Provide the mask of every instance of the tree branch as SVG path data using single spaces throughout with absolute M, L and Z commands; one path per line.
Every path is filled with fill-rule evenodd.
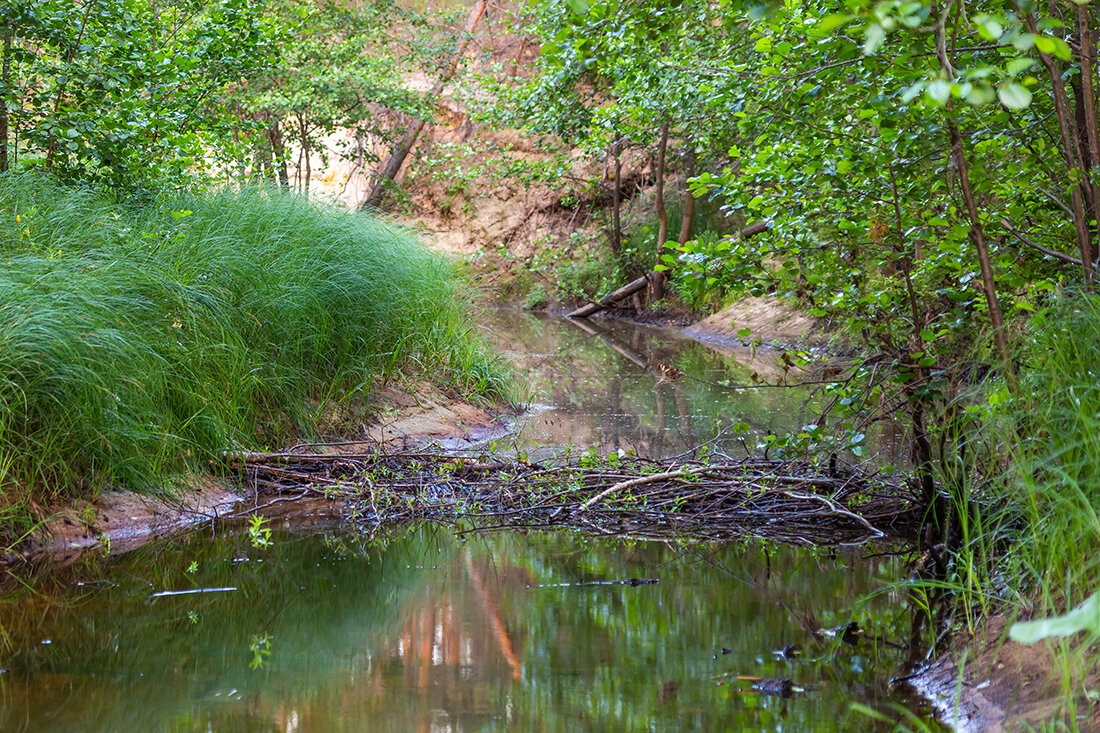
M 1000 223 L 1022 243 L 1049 256 L 1080 267 L 1084 266 L 1080 259 L 1068 254 L 1049 248 L 1034 241 L 1029 238 L 1010 224 L 1006 219 L 1002 218 Z

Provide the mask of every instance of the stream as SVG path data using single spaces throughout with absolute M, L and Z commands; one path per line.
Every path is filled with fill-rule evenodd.
M 244 528 L 208 528 L 115 556 L 91 555 L 66 568 L 32 567 L 30 577 L 8 575 L 0 608 L 0 731 L 203 731 L 744 730 L 837 731 L 893 729 L 858 709 L 861 705 L 893 721 L 917 716 L 935 729 L 924 707 L 890 688 L 903 663 L 911 620 L 907 600 L 888 584 L 907 575 L 906 555 L 893 546 L 795 547 L 748 536 L 735 543 L 657 542 L 563 531 L 488 531 L 471 524 L 357 528 L 319 504 L 306 515 L 276 520 L 270 537 Z M 714 450 L 739 451 L 815 417 L 815 398 L 799 389 L 733 391 L 723 386 L 776 377 L 783 365 L 774 354 L 730 347 L 722 354 L 671 330 L 597 321 L 582 328 L 559 319 L 502 310 L 488 315 L 484 332 L 529 382 L 534 407 L 503 447 L 533 455 L 566 450 L 627 451 L 656 457 L 676 455 L 715 438 L 717 426 L 742 425 L 736 433 L 718 427 Z

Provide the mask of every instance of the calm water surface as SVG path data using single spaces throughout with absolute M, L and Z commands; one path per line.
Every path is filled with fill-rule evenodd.
M 0 730 L 9 731 L 176 731 L 767 730 L 872 730 L 871 721 L 849 709 L 852 701 L 889 710 L 886 683 L 901 654 L 886 642 L 898 641 L 908 623 L 897 596 L 860 600 L 899 572 L 897 560 L 753 543 L 717 547 L 594 539 L 574 532 L 466 534 L 438 526 L 420 526 L 373 539 L 334 530 L 312 534 L 276 533 L 269 548 L 254 548 L 246 531 L 219 538 L 198 535 L 57 572 L 38 592 L 15 591 L 2 608 L 9 649 L 1 682 Z M 804 691 L 785 698 L 760 693 L 735 676 L 789 678 Z M 864 630 L 854 646 L 807 632 L 852 621 Z M 660 579 L 653 585 L 560 585 L 631 578 Z M 794 643 L 803 653 L 787 662 L 772 653 Z M 159 591 L 233 589 L 157 597 Z
M 512 310 L 498 310 L 487 314 L 482 332 L 515 366 L 520 378 L 527 381 L 534 404 L 516 441 L 520 448 L 540 458 L 569 444 L 581 448 L 594 447 L 603 454 L 625 449 L 650 458 L 677 455 L 708 441 L 734 458 L 762 450 L 768 435 L 785 435 L 817 420 L 823 399 L 804 388 L 756 388 L 761 383 L 795 383 L 816 378 L 785 367 L 780 350 L 698 342 L 673 329 L 604 319 L 573 323 L 563 318 Z M 901 458 L 903 441 L 896 425 L 886 423 L 873 437 L 879 463 L 895 463 Z M 662 365 L 673 367 L 685 376 L 672 382 L 663 377 Z M 716 428 L 722 437 L 714 442 Z
M 752 541 L 726 545 L 670 544 L 585 536 L 574 532 L 488 533 L 437 525 L 361 531 L 332 518 L 317 516 L 281 524 L 268 547 L 255 547 L 247 531 L 208 530 L 118 556 L 85 558 L 79 565 L 6 580 L 0 606 L 0 731 L 398 731 L 875 730 L 876 722 L 851 708 L 854 702 L 896 717 L 912 702 L 888 693 L 888 679 L 899 671 L 910 616 L 905 598 L 882 587 L 907 572 L 901 560 L 879 548 L 810 549 Z M 668 330 L 595 323 L 585 329 L 557 320 L 505 312 L 492 314 L 485 330 L 529 382 L 536 408 L 509 443 L 538 454 L 569 446 L 673 456 L 713 437 L 715 424 L 746 426 L 721 444 L 731 454 L 814 417 L 816 404 L 802 390 L 732 391 L 721 386 L 783 375 L 776 356 L 732 349 L 722 355 Z M 787 698 L 752 689 L 757 679 L 790 679 L 797 690 Z M 853 644 L 817 632 L 852 621 L 862 629 Z M 672 383 L 660 380 L 662 362 L 689 375 Z M 802 653 L 789 660 L 772 654 L 790 643 Z M 646 585 L 582 583 L 657 578 Z

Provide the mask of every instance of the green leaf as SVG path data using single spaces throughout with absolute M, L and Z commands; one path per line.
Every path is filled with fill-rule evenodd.
M 831 14 L 822 18 L 814 28 L 815 33 L 826 34 L 847 23 L 852 17 L 846 14 Z
M 886 37 L 886 31 L 883 26 L 877 23 L 873 23 L 866 30 L 864 36 L 863 53 L 866 55 L 873 55 L 882 45 Z
M 1071 59 L 1071 50 L 1068 44 L 1062 38 L 1053 38 L 1055 46 L 1054 55 L 1059 59 L 1067 61 Z
M 1030 48 L 1035 44 L 1035 35 L 1028 33 L 1024 33 L 1016 37 L 1013 41 L 1013 45 L 1017 50 L 1024 51 L 1030 50 Z
M 918 81 L 906 88 L 901 95 L 900 100 L 903 104 L 907 104 L 917 97 L 924 89 L 927 83 L 920 81 Z
M 1060 616 L 1013 624 L 1009 630 L 1009 638 L 1019 643 L 1032 644 L 1052 636 L 1067 637 L 1082 631 L 1087 631 L 1093 634 L 1100 634 L 1100 593 L 1094 593 L 1090 598 L 1069 612 Z
M 580 16 L 588 15 L 589 5 L 586 0 L 564 0 L 565 3 L 575 15 Z
M 983 106 L 992 103 L 996 98 L 996 94 L 991 86 L 986 84 L 973 85 L 966 97 L 967 102 L 974 106 Z
M 1012 82 L 1007 82 L 1000 85 L 997 90 L 997 95 L 1004 106 L 1010 109 L 1023 109 L 1029 106 L 1032 98 L 1031 92 L 1022 85 Z
M 949 83 L 943 80 L 937 80 L 927 85 L 925 92 L 931 101 L 940 106 L 944 106 L 950 98 L 951 86 Z
M 1034 59 L 1029 57 L 1018 57 L 1008 61 L 1005 65 L 1005 71 L 1010 76 L 1015 76 L 1028 69 L 1036 63 Z
M 992 41 L 999 39 L 1003 32 L 1003 27 L 997 18 L 987 15 L 979 15 L 974 17 L 974 22 L 980 34 L 985 40 Z
M 762 53 L 770 52 L 772 48 L 772 42 L 770 37 L 765 36 L 757 40 L 753 49 L 757 52 Z
M 1054 54 L 1056 46 L 1053 38 L 1048 36 L 1038 35 L 1034 37 L 1034 45 L 1041 53 L 1050 54 Z

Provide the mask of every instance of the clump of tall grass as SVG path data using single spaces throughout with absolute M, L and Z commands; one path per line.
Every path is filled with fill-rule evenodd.
M 1012 446 L 1012 465 L 1003 489 L 1009 493 L 1008 510 L 1018 517 L 1019 530 L 1014 552 L 1006 561 L 1036 592 L 1037 602 L 1048 610 L 1072 606 L 1094 591 L 1100 565 L 1100 347 L 1100 298 L 1090 295 L 1067 297 L 1034 315 L 1020 342 L 1018 356 L 1022 365 L 1019 393 L 1006 405 L 1011 413 L 1004 441 Z
M 0 175 L 0 485 L 61 491 L 105 485 L 156 487 L 170 474 L 216 460 L 225 448 L 270 446 L 293 435 L 309 434 L 317 421 L 318 406 L 362 396 L 373 380 L 412 366 L 466 395 L 502 396 L 507 384 L 504 368 L 480 346 L 465 315 L 461 290 L 449 265 L 425 249 L 408 233 L 365 216 L 321 208 L 295 196 L 260 190 L 173 195 L 130 205 L 102 193 L 63 187 L 40 176 Z

